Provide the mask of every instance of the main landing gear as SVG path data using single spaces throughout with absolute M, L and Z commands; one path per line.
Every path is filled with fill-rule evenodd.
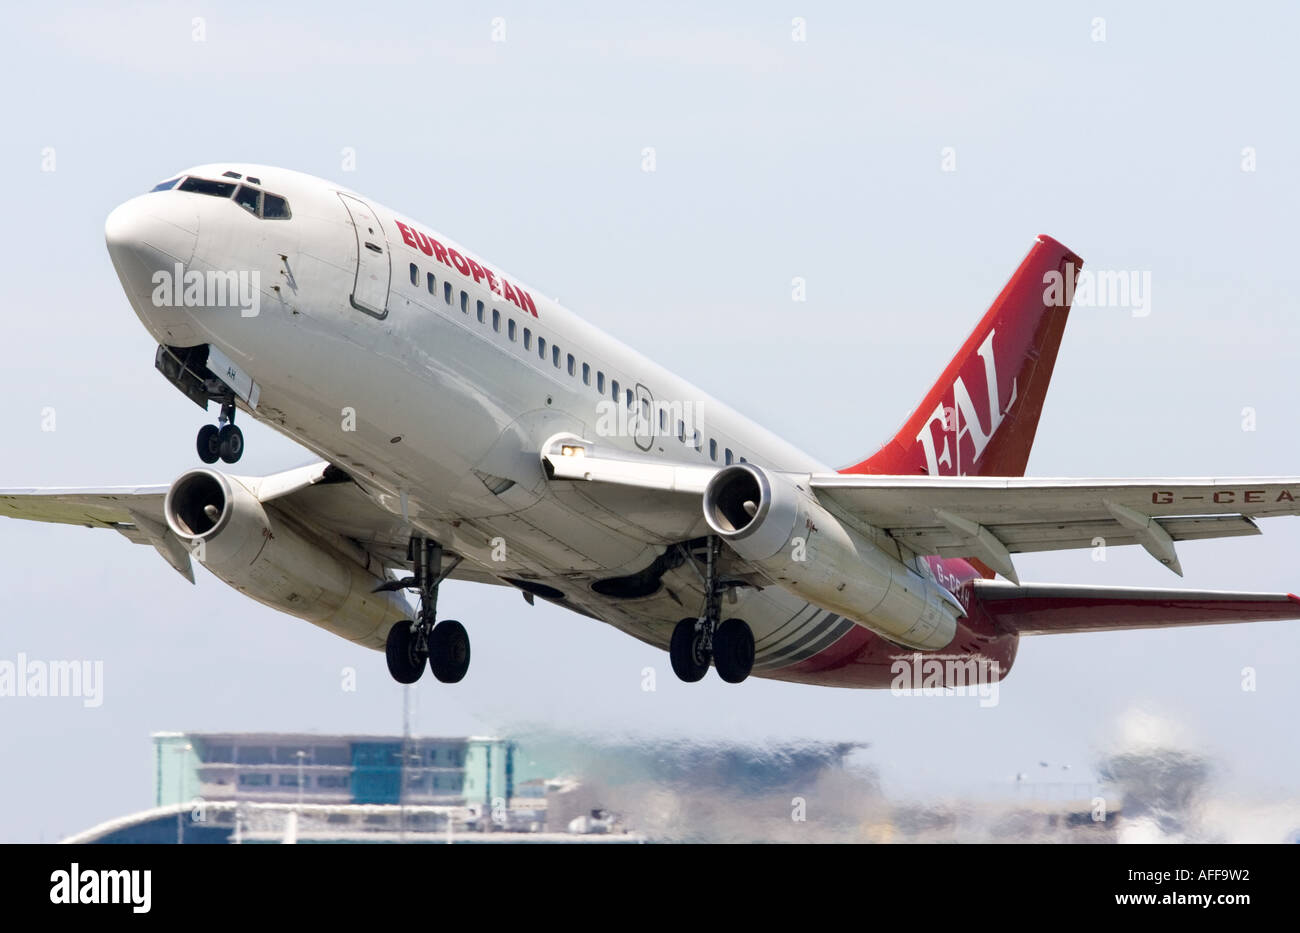
M 734 618 L 720 621 L 722 588 L 718 578 L 718 563 L 721 545 L 717 536 L 709 536 L 704 578 L 706 594 L 705 611 L 701 618 L 684 618 L 675 626 L 670 643 L 670 661 L 675 674 L 684 682 L 697 682 L 705 676 L 711 660 L 724 682 L 740 683 L 748 677 L 753 667 L 755 648 L 753 634 L 747 623 L 740 619 Z
M 218 424 L 206 424 L 199 430 L 197 438 L 197 449 L 200 459 L 207 464 L 215 463 L 218 459 L 233 464 L 241 458 L 244 447 L 242 431 L 234 423 L 236 407 L 232 396 L 222 401 Z
M 443 683 L 458 683 L 466 674 L 470 660 L 470 645 L 467 631 L 458 621 L 448 620 L 436 623 L 436 605 L 438 586 L 461 560 L 455 557 L 444 570 L 442 547 L 431 540 L 413 537 L 408 547 L 408 555 L 413 564 L 414 576 L 384 584 L 378 590 L 412 588 L 419 590 L 419 609 L 416 621 L 402 620 L 392 625 L 386 641 L 386 657 L 390 674 L 398 683 L 414 684 L 422 675 L 426 662 L 436 678 Z

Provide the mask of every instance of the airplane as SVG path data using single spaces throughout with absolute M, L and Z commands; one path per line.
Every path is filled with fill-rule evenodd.
M 415 683 L 427 667 L 439 682 L 460 682 L 471 661 L 467 629 L 436 611 L 440 584 L 447 579 L 506 586 L 598 620 L 667 652 L 675 675 L 696 683 L 713 667 L 727 684 L 756 678 L 866 689 L 896 686 L 901 663 L 945 661 L 927 670 L 927 685 L 963 685 L 973 673 L 1000 681 L 1011 668 L 1021 636 L 1300 618 L 1300 597 L 1290 594 L 1021 583 L 1013 554 L 1136 544 L 1181 577 L 1176 542 L 1258 534 L 1260 518 L 1297 514 L 1300 478 L 1028 478 L 1024 475 L 1070 306 L 1043 283 L 1081 268 L 1082 259 L 1050 236 L 1040 237 L 896 436 L 858 464 L 830 468 L 432 228 L 329 181 L 272 166 L 219 162 L 187 169 L 112 210 L 105 225 L 106 247 L 131 307 L 158 344 L 154 367 L 196 405 L 219 416 L 197 433 L 198 466 L 159 486 L 0 490 L 0 515 L 110 529 L 154 549 L 193 584 L 192 558 L 248 597 L 384 654 L 397 682 Z M 311 450 L 320 461 L 270 476 L 241 476 L 212 465 L 237 463 L 245 446 L 236 419 L 254 418 Z

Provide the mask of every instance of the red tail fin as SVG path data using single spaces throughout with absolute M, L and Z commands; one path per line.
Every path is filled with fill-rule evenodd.
M 867 460 L 841 471 L 845 473 L 1020 476 L 1024 473 L 1069 310 L 1063 282 L 1072 281 L 1083 261 L 1059 242 L 1043 234 L 1037 241 L 967 340 L 895 438 Z

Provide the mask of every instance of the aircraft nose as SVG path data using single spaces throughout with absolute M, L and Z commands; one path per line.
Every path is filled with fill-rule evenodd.
M 152 289 L 152 280 L 156 272 L 165 270 L 170 274 L 177 263 L 187 265 L 193 260 L 198 232 L 198 214 L 190 199 L 174 197 L 171 192 L 159 192 L 138 197 L 121 204 L 110 213 L 105 223 L 105 238 L 108 251 L 124 287 L 132 294 L 146 293 Z

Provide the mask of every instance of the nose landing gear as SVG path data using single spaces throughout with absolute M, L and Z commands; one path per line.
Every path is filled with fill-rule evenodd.
M 205 463 L 215 463 L 218 459 L 233 464 L 241 458 L 244 447 L 242 431 L 234 423 L 236 407 L 232 398 L 228 398 L 222 402 L 218 425 L 206 424 L 199 430 L 197 438 L 197 449 L 200 459 Z
M 443 552 L 441 546 L 431 540 L 413 537 L 408 547 L 408 554 L 413 563 L 414 576 L 384 584 L 379 590 L 411 588 L 419 590 L 419 609 L 416 621 L 402 620 L 392 625 L 386 643 L 386 658 L 390 673 L 397 682 L 407 684 L 415 683 L 422 675 L 426 662 L 438 681 L 455 684 L 464 678 L 470 664 L 470 642 L 465 628 L 457 621 L 448 619 L 436 624 L 436 604 L 439 585 L 452 571 L 462 558 L 455 557 L 443 568 Z

